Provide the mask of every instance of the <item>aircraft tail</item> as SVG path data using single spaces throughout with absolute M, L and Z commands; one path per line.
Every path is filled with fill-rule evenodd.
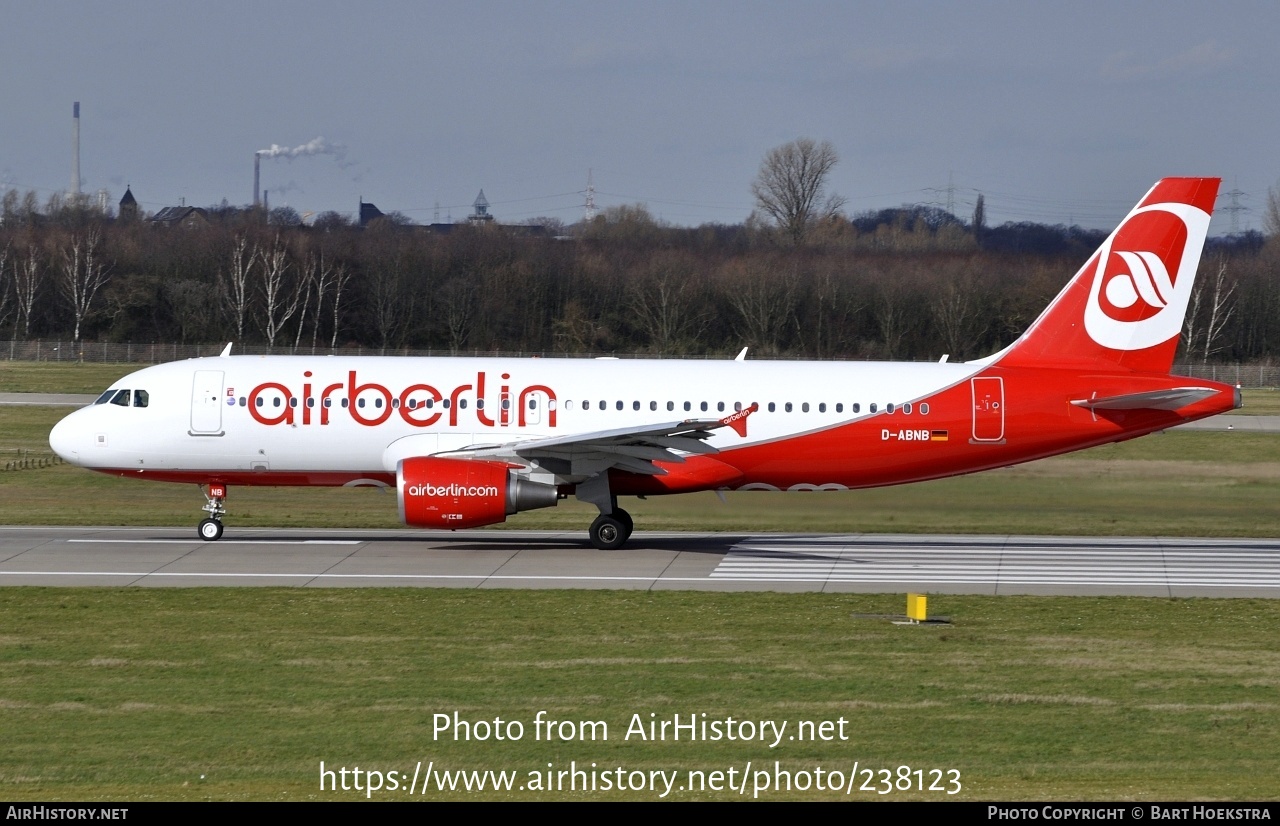
M 1168 178 L 1160 180 L 1127 216 L 1035 322 L 1014 344 L 990 360 L 1003 366 L 1083 366 L 1168 374 L 1171 369 L 1220 182 L 1218 178 Z

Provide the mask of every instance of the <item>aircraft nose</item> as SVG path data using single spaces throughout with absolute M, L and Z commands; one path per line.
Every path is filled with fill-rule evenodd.
M 81 461 L 80 453 L 82 449 L 83 438 L 77 422 L 72 421 L 77 417 L 73 414 L 57 423 L 51 431 L 49 437 L 50 447 L 66 462 L 79 465 Z

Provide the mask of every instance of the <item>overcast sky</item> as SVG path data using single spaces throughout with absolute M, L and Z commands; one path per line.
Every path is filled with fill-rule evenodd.
M 1221 175 L 1225 191 L 1239 189 L 1238 229 L 1258 228 L 1267 189 L 1280 180 L 1280 4 L 1273 2 L 891 2 L 368 2 L 0 2 L 0 184 L 46 196 L 71 184 L 71 103 L 81 101 L 81 165 L 84 190 L 107 189 L 115 202 L 129 183 L 144 209 L 252 201 L 254 152 L 277 145 L 293 149 L 322 136 L 334 153 L 262 160 L 262 184 L 273 206 L 354 213 L 361 198 L 421 222 L 464 217 L 482 187 L 499 221 L 516 222 L 543 215 L 578 221 L 590 168 L 600 206 L 644 202 L 659 218 L 681 225 L 742 222 L 753 208 L 750 186 L 766 150 L 802 135 L 831 141 L 842 159 L 830 182 L 853 213 L 911 202 L 947 203 L 967 220 L 978 192 L 985 193 L 989 223 L 1026 220 L 1104 227 L 1116 222 L 1157 178 L 1168 175 Z M 1231 230 L 1225 196 L 1214 219 L 1214 235 Z

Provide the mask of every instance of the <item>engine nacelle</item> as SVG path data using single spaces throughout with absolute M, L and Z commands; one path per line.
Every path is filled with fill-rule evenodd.
M 399 462 L 397 468 L 397 488 L 400 517 L 407 526 L 433 528 L 468 528 L 504 522 L 508 515 L 521 511 L 557 505 L 558 494 L 555 486 L 522 479 L 505 462 L 425 457 L 412 457 Z

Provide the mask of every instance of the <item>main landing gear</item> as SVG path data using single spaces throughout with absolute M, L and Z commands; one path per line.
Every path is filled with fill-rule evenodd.
M 589 529 L 589 539 L 594 548 L 601 550 L 616 550 L 623 546 L 632 534 L 634 527 L 632 517 L 624 510 L 617 507 L 617 497 L 611 492 L 607 470 L 589 478 L 576 485 L 575 494 L 579 500 L 595 505 L 601 514 L 594 520 Z
M 201 521 L 198 526 L 198 536 L 205 541 L 216 541 L 223 535 L 222 519 L 226 512 L 225 501 L 227 491 L 225 485 L 214 483 L 210 483 L 206 490 L 204 486 L 200 488 L 207 498 L 207 504 L 201 509 L 209 513 L 209 517 Z
M 594 520 L 589 529 L 589 537 L 592 545 L 599 550 L 615 550 L 621 547 L 630 537 L 634 528 L 633 518 L 624 510 L 619 508 L 614 508 L 611 514 L 602 513 Z

